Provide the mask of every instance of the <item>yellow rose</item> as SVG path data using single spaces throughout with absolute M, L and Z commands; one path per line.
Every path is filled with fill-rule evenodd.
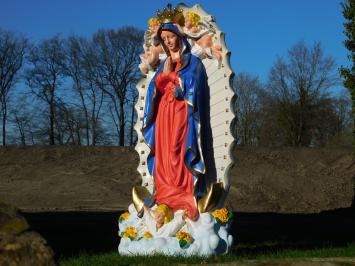
M 184 239 L 186 237 L 187 233 L 182 231 L 181 231 L 177 233 L 176 236 L 179 240 Z
M 188 235 L 183 239 L 186 241 L 190 243 L 192 242 L 192 239 L 190 235 Z
M 122 237 L 128 237 L 132 239 L 135 239 L 137 237 L 137 233 L 135 227 L 127 227 L 125 232 L 124 233 Z
M 146 231 L 143 235 L 144 238 L 152 238 L 152 234 L 148 231 Z
M 212 216 L 217 217 L 218 217 L 219 213 L 219 210 L 215 210 L 212 214 Z
M 129 212 L 124 212 L 126 213 L 121 214 L 118 221 L 121 223 L 123 221 L 129 218 L 130 215 Z
M 180 239 L 182 238 L 182 232 L 181 231 L 177 233 L 176 236 L 179 240 Z
M 185 240 L 185 241 L 190 243 L 192 242 L 192 238 L 189 233 L 181 231 L 177 233 L 176 236 L 179 240 Z
M 127 212 L 126 212 L 121 215 L 121 216 L 125 219 L 129 218 L 130 214 Z
M 215 210 L 212 214 L 213 217 L 217 218 L 223 223 L 225 223 L 229 221 L 229 212 L 227 208 L 220 208 L 222 209 Z
M 220 212 L 223 214 L 228 214 L 228 210 L 226 208 L 222 208 L 221 210 L 220 208 Z
M 135 227 L 129 226 L 130 227 L 126 227 L 126 232 L 130 232 L 130 231 L 134 232 L 135 231 Z

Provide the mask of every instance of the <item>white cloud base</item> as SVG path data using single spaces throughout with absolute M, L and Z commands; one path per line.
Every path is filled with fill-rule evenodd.
M 127 227 L 131 226 L 137 229 L 138 236 L 134 241 L 129 238 L 123 238 L 122 237 L 117 251 L 121 254 L 133 256 L 136 255 L 153 255 L 157 254 L 191 256 L 195 255 L 202 256 L 208 256 L 218 254 L 224 254 L 229 252 L 233 244 L 233 236 L 228 233 L 229 224 L 220 224 L 216 222 L 213 216 L 209 213 L 202 213 L 196 222 L 187 219 L 185 224 L 181 230 L 189 233 L 193 237 L 193 242 L 188 247 L 180 248 L 179 241 L 175 236 L 163 237 L 142 238 L 143 234 L 146 230 L 145 221 L 137 217 L 137 213 L 132 203 L 129 207 L 130 217 L 119 224 L 120 232 L 124 232 Z

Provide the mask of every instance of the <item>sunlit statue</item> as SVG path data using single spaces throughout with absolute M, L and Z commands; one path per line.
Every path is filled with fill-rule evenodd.
M 162 12 L 158 11 L 157 16 L 148 20 L 149 29 L 145 35 L 144 53 L 141 57 L 142 61 L 139 67 L 146 76 L 138 86 L 141 100 L 145 100 L 143 106 L 138 102 L 136 107 L 139 118 L 136 127 L 141 130 L 137 133 L 140 140 L 136 147 L 141 161 L 138 171 L 142 174 L 143 186 L 132 188 L 133 202 L 129 208 L 129 212 L 120 217 L 119 230 L 121 238 L 119 252 L 123 254 L 156 254 L 209 255 L 228 252 L 233 240 L 227 229 L 231 220 L 232 212 L 222 207 L 229 185 L 227 169 L 231 164 L 229 149 L 232 142 L 229 132 L 229 123 L 232 118 L 228 109 L 231 96 L 229 81 L 231 74 L 230 67 L 224 69 L 221 41 L 215 35 L 218 29 L 212 22 L 211 16 L 204 15 L 202 10 L 197 5 L 193 11 L 185 7 L 172 9 L 170 4 Z M 222 100 L 212 105 L 211 92 L 213 88 Z M 208 71 L 215 74 L 208 77 Z M 219 63 L 214 65 L 213 59 Z M 225 64 L 229 63 L 225 57 Z M 202 24 L 201 17 L 205 18 Z M 218 39 L 219 43 L 213 42 Z
M 187 211 L 188 217 L 195 220 L 199 217 L 195 200 L 195 193 L 199 193 L 203 188 L 193 187 L 196 180 L 205 172 L 205 168 L 200 140 L 204 129 L 201 120 L 207 120 L 202 117 L 207 114 L 203 104 L 203 93 L 208 91 L 206 72 L 200 59 L 191 54 L 190 46 L 177 27 L 171 22 L 161 23 L 157 35 L 167 55 L 167 59 L 161 64 L 149 85 L 146 98 L 145 115 L 143 122 L 143 135 L 147 144 L 151 147 L 152 151 L 148 159 L 148 165 L 150 172 L 154 175 L 155 191 L 152 199 L 159 204 L 166 204 L 175 211 L 182 209 Z

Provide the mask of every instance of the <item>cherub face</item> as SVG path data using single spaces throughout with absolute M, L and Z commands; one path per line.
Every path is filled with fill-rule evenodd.
M 159 27 L 159 23 L 156 21 L 152 21 L 149 26 L 150 31 L 154 33 L 156 33 Z
M 155 217 L 156 223 L 161 225 L 164 224 L 164 214 L 159 211 L 156 211 L 154 215 Z
M 170 31 L 165 31 L 167 30 L 163 31 L 162 31 L 161 35 L 161 39 L 162 39 L 165 45 L 169 50 L 169 51 L 173 52 L 177 52 L 179 49 L 180 48 L 179 43 L 179 37 L 174 33 Z
M 189 29 L 193 26 L 192 20 L 190 18 L 186 17 L 185 20 L 185 27 Z

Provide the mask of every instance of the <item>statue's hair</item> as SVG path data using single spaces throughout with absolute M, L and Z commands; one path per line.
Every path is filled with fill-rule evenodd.
M 199 21 L 201 20 L 199 19 L 201 19 L 199 15 L 193 12 L 187 12 L 185 16 L 185 17 L 189 18 L 192 22 L 193 27 L 194 26 L 197 26 Z
M 168 206 L 164 204 L 161 204 L 153 211 L 158 212 L 164 215 L 164 224 L 165 224 L 171 221 L 172 220 L 174 215 L 172 209 L 168 207 Z
M 160 25 L 160 22 L 158 18 L 154 17 L 153 17 L 149 19 L 148 22 L 148 29 L 150 27 L 153 22 L 159 23 L 157 24 Z

